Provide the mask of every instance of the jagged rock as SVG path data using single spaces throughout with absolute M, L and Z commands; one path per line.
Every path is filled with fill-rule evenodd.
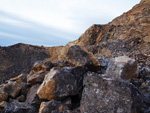
M 133 113 L 133 112 L 137 113 L 142 105 L 140 104 L 142 103 L 140 94 L 139 94 L 137 89 L 130 83 L 121 79 L 116 79 L 112 78 L 104 77 L 102 75 L 90 72 L 88 72 L 85 76 L 84 81 L 84 85 L 85 85 L 82 96 L 81 105 L 81 113 L 98 113 L 96 112 L 103 113 Z
M 13 103 L 8 103 L 5 107 L 5 109 L 1 112 L 4 113 L 36 113 L 36 111 L 34 107 L 29 104 L 25 102 L 11 102 Z
M 28 76 L 27 83 L 27 85 L 31 85 L 40 84 L 42 83 L 44 79 L 46 74 L 48 73 L 48 71 L 42 70 L 40 71 L 39 71 L 33 74 Z
M 68 96 L 73 96 L 79 94 L 82 89 L 83 85 L 82 83 L 83 81 L 83 76 L 87 71 L 88 70 L 84 67 L 65 67 L 61 68 L 57 67 L 59 68 L 54 68 L 46 75 L 44 80 L 40 87 L 39 88 L 37 92 L 38 96 L 42 99 L 52 100 L 53 99 L 58 99 L 56 100 L 62 99 Z
M 30 72 L 30 76 L 31 75 L 40 71 L 50 71 L 51 68 L 53 68 L 53 64 L 49 61 L 36 61 L 33 66 Z
M 81 46 L 75 45 L 73 46 L 71 46 L 68 51 L 66 55 L 66 58 L 69 63 L 74 65 L 77 66 L 85 66 L 98 65 L 98 61 L 94 56 L 93 54 L 88 52 L 88 51 L 83 48 L 79 47 Z
M 10 81 L 16 81 L 17 83 L 26 82 L 27 82 L 27 77 L 28 75 L 24 73 L 21 74 L 14 78 L 11 78 Z
M 121 57 L 117 57 L 113 59 L 112 60 L 112 61 L 109 65 L 107 69 L 106 74 L 107 76 L 117 78 L 121 78 L 127 80 L 131 80 L 132 78 L 136 78 L 138 76 L 138 72 L 137 63 L 134 59 L 132 59 L 127 56 L 119 56 Z
M 4 88 L 4 90 L 7 94 L 8 93 L 9 96 L 13 98 L 16 98 L 19 94 L 21 90 L 21 87 L 15 82 L 9 82 L 11 83 L 7 83 Z
M 32 86 L 28 92 L 27 94 L 26 101 L 27 102 L 32 105 L 38 107 L 39 107 L 39 106 L 41 102 L 41 101 L 37 95 L 38 94 L 36 94 L 38 89 L 40 85 L 38 84 L 33 86 Z
M 53 101 L 46 102 L 42 102 L 40 106 L 39 113 L 70 113 L 69 108 L 65 106 L 59 101 L 51 100 Z

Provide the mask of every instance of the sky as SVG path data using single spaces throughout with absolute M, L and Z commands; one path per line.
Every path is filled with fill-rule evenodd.
M 64 45 L 71 41 L 77 40 L 81 34 L 92 25 L 95 24 L 106 24 L 111 21 L 118 16 L 131 9 L 132 7 L 140 2 L 140 0 L 112 0 L 114 1 L 108 0 L 0 0 L 0 46 L 9 46 L 18 43 L 24 43 L 42 46 L 57 46 Z

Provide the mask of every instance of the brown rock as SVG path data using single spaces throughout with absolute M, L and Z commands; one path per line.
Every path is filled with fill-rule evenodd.
M 18 85 L 16 82 L 9 82 L 11 83 L 7 83 L 4 88 L 4 90 L 7 94 L 8 93 L 9 96 L 13 98 L 16 98 L 19 94 L 21 90 L 21 87 L 19 86 Z
M 117 78 L 121 78 L 127 80 L 131 80 L 132 78 L 136 78 L 138 75 L 137 62 L 133 59 L 132 59 L 127 56 L 119 56 L 121 57 L 117 57 L 113 59 L 112 60 L 110 64 L 108 66 L 106 73 L 107 76 Z
M 69 110 L 69 108 L 65 106 L 63 106 L 63 104 L 59 101 L 51 100 L 53 101 L 46 102 L 42 102 L 40 106 L 39 113 L 51 113 L 55 111 L 55 112 L 59 113 L 63 112 L 67 113 L 71 113 Z
M 81 91 L 83 86 L 82 81 L 83 83 L 83 74 L 87 72 L 87 68 L 83 67 L 65 67 L 61 68 L 55 68 L 51 69 L 51 71 L 46 75 L 44 80 L 40 87 L 39 88 L 37 92 L 39 98 L 44 99 L 51 100 L 55 99 L 60 100 L 67 97 L 68 96 L 73 96 L 79 94 Z
M 33 66 L 30 72 L 30 76 L 31 75 L 40 71 L 50 71 L 50 70 L 53 66 L 53 64 L 49 61 L 36 61 Z
M 42 83 L 45 77 L 45 76 L 48 72 L 44 70 L 40 70 L 42 71 L 39 71 L 35 73 L 28 76 L 27 81 L 27 85 L 31 85 L 40 84 Z
M 85 66 L 94 65 L 98 65 L 98 61 L 94 56 L 91 52 L 90 54 L 86 49 L 79 47 L 81 46 L 75 45 L 73 46 L 71 46 L 68 51 L 66 57 L 67 61 L 71 64 L 75 65 L 76 66 Z
M 9 79 L 12 81 L 16 81 L 17 83 L 26 82 L 27 82 L 27 77 L 28 75 L 23 73 L 23 74 L 18 75 L 17 77 Z
M 43 82 L 39 88 L 37 92 L 38 96 L 43 99 L 47 99 L 50 100 L 55 99 L 55 94 L 54 96 L 53 91 L 55 87 L 55 81 L 52 79 L 53 77 L 57 72 L 57 71 L 52 69 L 45 77 L 45 78 Z

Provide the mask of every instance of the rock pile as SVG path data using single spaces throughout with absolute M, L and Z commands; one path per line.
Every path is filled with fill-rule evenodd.
M 43 48 L 47 54 L 39 59 L 40 61 L 36 60 L 32 67 L 23 73 L 16 77 L 9 79 L 0 85 L 0 112 L 3 113 L 150 113 L 150 43 L 149 38 L 150 28 L 149 20 L 150 12 L 149 8 L 150 4 L 150 0 L 142 0 L 141 2 L 128 12 L 115 19 L 107 25 L 94 25 L 87 30 L 78 40 L 69 43 L 63 47 L 59 47 Z M 0 57 L 0 59 L 4 59 L 4 57 Z

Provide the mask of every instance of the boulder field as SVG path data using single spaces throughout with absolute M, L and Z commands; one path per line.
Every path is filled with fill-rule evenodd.
M 0 112 L 3 113 L 150 113 L 150 6 L 150 0 L 141 0 L 141 2 L 135 6 L 129 11 L 116 18 L 111 22 L 105 25 L 93 25 L 82 34 L 79 39 L 69 43 L 65 46 L 53 47 L 45 47 L 22 44 L 18 44 L 7 47 L 0 47 L 0 75 L 1 79 L 0 92 Z

